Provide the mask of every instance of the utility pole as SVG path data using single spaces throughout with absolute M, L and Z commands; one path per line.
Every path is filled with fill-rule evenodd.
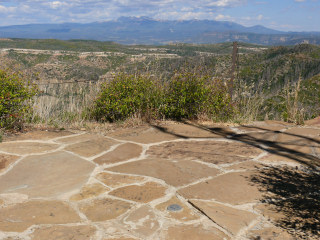
M 235 76 L 235 72 L 238 62 L 238 42 L 233 42 L 233 46 L 232 61 L 231 75 L 229 85 L 229 93 L 232 100 L 233 94 L 234 82 Z

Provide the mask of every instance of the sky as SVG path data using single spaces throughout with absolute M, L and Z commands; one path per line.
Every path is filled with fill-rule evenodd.
M 68 22 L 87 23 L 91 22 L 115 20 L 122 16 L 140 17 L 144 16 L 153 18 L 159 20 L 179 20 L 204 19 L 226 21 L 232 21 L 247 26 L 262 25 L 273 29 L 285 31 L 320 31 L 320 0 L 10 0 L 0 0 L 0 26 L 17 25 L 35 23 L 61 23 Z

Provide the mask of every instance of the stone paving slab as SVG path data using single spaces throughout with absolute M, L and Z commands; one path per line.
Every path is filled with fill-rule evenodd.
M 170 125 L 165 125 L 158 128 L 161 129 L 165 132 L 169 133 L 180 138 L 221 138 L 221 134 L 219 134 L 221 131 L 222 133 L 231 135 L 235 133 L 228 127 L 223 125 L 217 125 L 210 127 L 204 128 L 200 128 L 196 125 L 178 124 L 172 124 Z
M 89 184 L 82 187 L 79 193 L 72 195 L 70 198 L 71 201 L 79 201 L 90 198 L 96 197 L 110 190 L 110 188 L 106 187 L 99 183 L 95 183 L 93 184 Z
M 113 174 L 105 172 L 104 172 L 97 174 L 96 179 L 97 179 L 107 186 L 113 188 L 122 187 L 120 186 L 127 185 L 137 183 L 145 181 L 145 178 L 140 176 L 131 176 L 119 174 Z
M 79 208 L 81 212 L 86 215 L 87 218 L 94 222 L 99 222 L 108 220 L 113 219 L 121 215 L 126 212 L 131 208 L 132 204 L 131 204 L 127 202 L 115 199 L 108 198 L 104 198 L 102 199 L 97 199 L 90 202 L 84 202 L 80 203 Z
M 165 202 L 163 202 L 156 206 L 156 210 L 157 209 L 163 212 L 164 214 L 170 218 L 173 218 L 180 221 L 185 222 L 196 220 L 200 219 L 200 214 L 194 209 L 190 207 L 175 196 Z
M 119 140 L 133 142 L 147 144 L 160 142 L 173 140 L 179 138 L 169 133 L 163 132 L 158 129 L 150 127 L 137 127 L 139 128 L 129 129 L 121 129 L 110 134 L 108 135 L 112 137 Z
M 256 173 L 254 172 L 231 172 L 219 176 L 215 178 L 186 187 L 179 190 L 178 193 L 187 199 L 195 199 L 214 200 L 218 201 L 222 203 L 226 203 L 234 205 L 238 205 L 258 202 L 262 195 L 257 186 L 256 186 L 249 181 L 250 177 Z
M 42 131 L 38 130 L 36 131 L 28 132 L 17 135 L 14 135 L 9 137 L 5 139 L 6 143 L 8 141 L 14 141 L 33 140 L 47 140 L 59 138 L 73 135 L 75 133 L 73 133 L 69 131 L 60 131 L 48 130 Z
M 31 201 L 19 204 L 14 205 L 0 209 L 0 231 L 13 232 L 21 232 L 25 230 L 31 226 L 35 224 L 58 224 L 75 223 L 80 221 L 80 218 L 76 212 L 69 206 L 63 202 L 55 201 L 41 201 Z
M 290 235 L 290 234 L 283 230 L 279 228 L 275 227 L 269 227 L 265 228 L 257 230 L 253 230 L 248 233 L 247 238 L 250 239 L 260 239 L 284 240 L 296 240 L 296 238 Z
M 153 182 L 149 182 L 143 185 L 132 185 L 124 187 L 119 188 L 109 193 L 110 195 L 125 199 L 132 201 L 143 203 L 146 203 L 151 201 L 165 196 L 165 194 L 166 188 L 163 186 L 157 183 Z
M 64 152 L 57 152 L 43 155 L 29 156 L 23 159 L 10 171 L 7 174 L 0 176 L 0 193 L 19 193 L 26 194 L 31 197 L 53 197 L 70 191 L 75 188 L 81 187 L 88 179 L 94 168 L 94 164 L 91 163 L 71 154 Z
M 220 173 L 220 170 L 213 168 L 207 166 L 196 162 L 190 161 L 169 161 L 166 159 L 148 159 L 135 162 L 128 163 L 106 169 L 108 170 L 121 173 L 125 173 L 148 176 L 156 178 L 163 180 L 168 184 L 175 186 L 182 186 L 193 182 L 199 179 L 215 176 Z
M 142 153 L 143 148 L 139 145 L 131 143 L 126 143 L 124 144 L 119 146 L 115 149 L 114 150 L 103 155 L 95 159 L 94 158 L 94 162 L 100 165 L 107 164 L 112 164 L 121 162 L 129 160 L 134 158 L 138 158 Z
M 25 155 L 32 154 L 43 153 L 56 150 L 59 146 L 58 144 L 52 144 L 36 142 L 5 142 L 0 144 L 0 151 L 2 151 L 10 154 Z
M 109 150 L 116 142 L 113 140 L 108 139 L 104 138 L 94 138 L 96 139 L 91 139 L 86 141 L 75 143 L 70 145 L 65 148 L 66 151 L 72 152 L 78 155 L 85 157 L 92 157 L 102 152 Z
M 320 127 L 314 126 L 302 127 L 275 121 L 265 121 L 241 126 L 237 125 L 229 126 L 225 124 L 201 126 L 193 123 L 163 123 L 157 126 L 148 125 L 131 128 L 117 129 L 104 135 L 77 131 L 37 131 L 25 133 L 7 138 L 0 145 L 0 239 L 11 240 L 36 240 L 40 239 L 119 240 L 215 240 L 300 239 L 292 228 L 290 233 L 279 225 L 279 221 L 288 217 L 266 201 L 266 195 L 273 190 L 271 186 L 261 186 L 255 181 L 263 172 L 274 167 L 296 169 L 303 171 L 311 163 L 320 167 Z M 317 235 L 305 235 L 311 239 L 320 239 Z M 263 174 L 262 182 L 268 183 L 267 176 Z
M 184 240 L 188 239 L 199 240 L 226 240 L 231 239 L 229 236 L 220 231 L 216 228 L 213 227 L 205 228 L 200 225 L 196 226 L 191 225 L 183 225 L 181 226 L 175 226 L 171 227 L 167 230 L 167 234 L 165 238 L 163 239 L 170 240 Z
M 253 221 L 257 219 L 258 215 L 253 213 L 226 206 L 222 204 L 211 202 L 202 201 L 196 200 L 192 200 L 191 203 L 207 215 L 211 219 L 220 226 L 222 227 L 235 236 L 239 233 L 241 229 L 249 226 Z
M 17 156 L 5 154 L 0 154 L 0 173 L 6 171 L 8 167 L 9 167 L 14 163 L 16 162 L 19 157 Z
M 134 231 L 137 236 L 143 239 L 150 237 L 155 234 L 155 233 L 160 227 L 160 225 L 152 208 L 146 205 L 144 205 L 136 209 L 123 218 L 122 223 L 127 226 Z
M 58 240 L 56 239 L 63 240 L 69 240 L 73 239 L 78 240 L 86 240 L 91 239 L 95 236 L 96 228 L 87 225 L 75 226 L 66 226 L 54 225 L 56 226 L 44 227 L 35 230 L 31 235 L 32 240 Z
M 225 167 L 226 170 L 242 171 L 246 171 L 250 170 L 251 171 L 260 169 L 269 167 L 267 165 L 260 162 L 254 161 L 246 161 L 238 164 L 234 164 L 230 166 Z M 263 158 L 262 158 L 260 159 L 265 159 Z
M 249 146 L 241 143 L 233 142 L 224 142 L 202 141 L 194 142 L 196 141 L 189 141 L 185 142 L 179 142 L 167 143 L 151 147 L 146 154 L 151 157 L 156 157 L 164 159 L 183 160 L 189 159 L 192 160 L 200 160 L 216 164 L 223 163 L 223 164 L 241 161 L 245 161 L 246 159 L 258 156 L 262 151 L 254 147 Z M 236 157 L 236 159 L 231 158 L 228 156 Z

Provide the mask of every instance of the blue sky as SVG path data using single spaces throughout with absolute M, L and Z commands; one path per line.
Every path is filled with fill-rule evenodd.
M 261 25 L 279 30 L 290 31 L 320 31 L 320 0 L 191 0 L 84 0 L 0 0 L 0 26 L 35 23 L 51 23 L 74 22 L 86 23 L 90 22 L 111 20 L 116 19 L 122 16 L 145 16 L 157 19 L 181 20 L 190 19 L 202 19 L 231 21 L 242 24 L 246 26 Z

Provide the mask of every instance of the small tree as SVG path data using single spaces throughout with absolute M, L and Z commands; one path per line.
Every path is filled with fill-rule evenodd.
M 35 85 L 28 81 L 24 80 L 20 73 L 13 73 L 6 71 L 0 69 L 0 128 L 12 129 L 13 128 L 17 129 L 21 129 L 26 119 L 27 113 L 30 113 L 31 107 L 31 102 L 32 98 L 37 92 Z

